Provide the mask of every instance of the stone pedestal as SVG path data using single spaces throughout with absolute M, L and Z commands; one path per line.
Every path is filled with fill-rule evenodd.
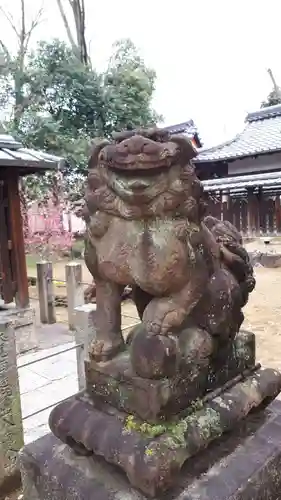
M 157 500 L 262 500 L 276 500 L 280 499 L 281 483 L 281 403 L 274 401 L 267 409 L 252 413 L 235 429 L 203 452 L 185 463 L 178 477 L 177 486 L 163 495 L 157 496 Z M 123 473 L 96 456 L 86 457 L 78 457 L 67 445 L 63 444 L 52 435 L 48 435 L 22 449 L 19 456 L 24 488 L 24 500 L 145 500 L 150 498 L 132 488 Z
M 85 360 L 89 360 L 89 351 L 90 345 L 92 341 L 95 336 L 95 327 L 96 305 L 91 303 L 85 304 L 74 308 L 74 315 L 73 322 L 75 329 L 75 338 L 76 344 L 83 344 L 83 348 L 77 348 L 76 350 L 78 377 L 79 390 L 84 389 L 86 384 L 85 377 L 85 369 L 84 364 Z
M 86 378 L 86 389 L 57 405 L 52 411 L 49 418 L 50 429 L 56 437 L 79 454 L 85 456 L 94 455 L 103 457 L 107 463 L 117 466 L 126 473 L 131 485 L 151 497 L 157 497 L 173 488 L 184 465 L 192 456 L 194 461 L 198 454 L 227 432 L 231 431 L 253 410 L 272 401 L 281 392 L 281 373 L 271 369 L 262 369 L 260 365 L 254 365 L 255 357 L 255 336 L 249 332 L 241 332 L 236 337 L 233 348 L 218 370 L 211 377 L 210 364 L 180 363 L 176 376 L 157 380 L 146 379 L 136 375 L 132 368 L 128 350 L 108 361 L 100 362 L 85 360 Z
M 196 459 L 197 454 L 226 433 L 233 430 L 252 410 L 272 401 L 281 390 L 281 374 L 271 369 L 262 369 L 258 367 L 252 371 L 230 382 L 222 389 L 214 391 L 200 401 L 194 401 L 186 415 L 179 419 L 166 422 L 160 420 L 155 425 L 123 412 L 108 404 L 98 396 L 94 397 L 86 392 L 80 393 L 57 405 L 52 411 L 49 418 L 49 425 L 54 435 L 81 455 L 94 455 L 101 456 L 109 463 L 116 465 L 125 472 L 132 486 L 139 489 L 147 496 L 156 497 L 174 487 L 185 462 L 191 458 Z
M 194 360 L 180 368 L 174 377 L 158 379 L 150 379 L 137 376 L 133 369 L 129 349 L 116 356 L 110 361 L 97 363 L 93 360 L 85 360 L 86 385 L 88 393 L 94 398 L 98 396 L 114 407 L 129 414 L 134 414 L 146 421 L 156 423 L 160 420 L 167 420 L 180 414 L 196 400 L 201 399 L 206 392 L 206 385 L 210 391 L 222 386 L 245 370 L 255 367 L 255 336 L 252 332 L 240 331 L 234 342 L 235 354 L 234 358 L 228 359 L 218 372 L 210 377 L 210 365 L 197 364 Z
M 24 308 L 18 308 L 13 304 L 2 307 L 0 310 L 0 319 L 4 321 L 10 322 L 15 331 L 16 344 L 16 348 L 17 354 L 23 353 L 38 347 L 38 341 L 36 333 L 36 324 L 35 311 L 32 307 Z
M 1 319 L 0 324 L 0 498 L 13 486 L 17 487 L 19 483 L 19 477 L 17 465 L 17 453 L 23 445 L 23 432 L 21 414 L 20 394 L 16 360 L 15 333 L 11 323 Z

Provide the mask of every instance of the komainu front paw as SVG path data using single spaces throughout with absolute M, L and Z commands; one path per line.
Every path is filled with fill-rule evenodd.
M 118 338 L 113 340 L 110 339 L 108 340 L 103 339 L 99 340 L 93 340 L 90 346 L 89 353 L 89 357 L 97 362 L 106 361 L 111 359 L 115 356 L 125 348 L 124 340 L 118 336 Z
M 153 335 L 166 335 L 173 332 L 174 329 L 180 327 L 186 317 L 186 310 L 178 305 L 176 302 L 171 299 L 153 299 L 150 303 L 145 310 L 143 317 L 143 322 L 145 327 L 148 334 Z

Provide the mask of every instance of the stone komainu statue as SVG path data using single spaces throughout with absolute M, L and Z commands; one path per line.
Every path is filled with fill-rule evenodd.
M 246 417 L 251 410 L 269 402 L 281 390 L 281 374 L 271 369 L 263 369 L 255 363 L 255 337 L 253 333 L 239 330 L 243 320 L 242 309 L 255 285 L 252 268 L 240 235 L 230 223 L 207 216 L 202 187 L 190 162 L 195 155 L 192 145 L 185 137 L 169 136 L 166 131 L 151 129 L 116 134 L 112 142 L 103 142 L 95 146 L 90 159 L 86 206 L 87 229 L 85 259 L 96 285 L 96 325 L 88 333 L 95 337 L 85 360 L 85 389 L 54 407 L 49 419 L 50 428 L 56 437 L 82 455 L 99 455 L 125 471 L 131 484 L 150 497 L 157 497 L 175 484 L 183 463 L 192 456 L 192 467 L 194 455 Z M 130 333 L 125 344 L 121 331 L 121 302 L 126 284 L 131 286 L 141 321 Z M 63 463 L 61 477 L 68 477 L 71 464 L 68 457 Z M 93 461 L 86 468 L 85 480 L 93 466 L 100 485 L 100 476 Z M 196 482 L 202 462 L 202 455 L 195 467 Z M 116 495 L 111 488 L 108 498 Z
M 232 224 L 205 215 L 206 206 L 203 195 L 203 188 L 190 162 L 196 153 L 190 141 L 184 136 L 173 136 L 160 129 L 151 129 L 116 133 L 113 142 L 104 141 L 94 146 L 90 160 L 85 215 L 87 226 L 85 261 L 95 281 L 97 309 L 96 337 L 91 347 L 91 357 L 97 361 L 110 359 L 125 347 L 121 331 L 121 298 L 125 285 L 131 285 L 142 324 L 132 332 L 128 341 L 131 345 L 131 361 L 137 374 L 144 377 L 155 378 L 173 374 L 181 356 L 215 357 L 229 348 L 243 321 L 242 309 L 255 285 L 252 268 L 240 235 Z

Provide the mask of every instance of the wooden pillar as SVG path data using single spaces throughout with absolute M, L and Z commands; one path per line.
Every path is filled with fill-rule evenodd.
M 259 228 L 260 234 L 265 234 L 266 230 L 265 212 L 264 199 L 263 189 L 261 185 L 259 188 L 258 196 L 259 212 Z
M 2 180 L 0 180 L 0 283 L 2 296 L 6 304 L 13 302 L 14 294 L 14 290 L 13 285 L 11 263 L 10 257 L 9 228 L 9 221 L 7 217 L 8 209 L 8 200 L 7 187 L 6 183 Z
M 281 212 L 280 199 L 280 195 L 281 194 L 277 193 L 275 199 L 275 223 L 277 235 L 281 233 Z
M 253 194 L 254 188 L 247 188 L 247 232 L 250 236 L 251 235 L 255 232 L 255 205 L 254 192 Z
M 16 281 L 16 305 L 21 308 L 25 308 L 29 306 L 29 299 L 28 282 L 26 262 L 24 241 L 23 228 L 19 190 L 19 176 L 15 174 L 7 179 L 8 187 L 9 209 L 11 232 L 12 247 L 13 259 L 15 267 Z
M 227 207 L 228 211 L 227 220 L 232 223 L 233 223 L 233 214 L 232 207 L 233 209 L 232 204 L 232 197 L 230 191 L 228 194 L 228 198 Z
M 229 193 L 224 193 L 226 194 L 222 194 L 221 200 L 222 204 L 222 220 L 230 220 L 229 217 L 229 200 L 230 196 Z
M 223 220 L 223 196 L 222 191 L 220 191 L 219 196 L 219 206 L 218 217 L 216 217 L 220 220 Z

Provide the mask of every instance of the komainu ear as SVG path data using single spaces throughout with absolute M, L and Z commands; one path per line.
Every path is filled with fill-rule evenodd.
M 170 137 L 170 141 L 175 143 L 180 147 L 181 155 L 181 159 L 183 163 L 184 164 L 188 163 L 190 160 L 197 156 L 197 152 L 191 141 L 186 136 L 182 135 L 173 135 Z
M 88 164 L 88 169 L 93 169 L 97 166 L 99 154 L 102 149 L 106 146 L 112 144 L 106 139 L 102 139 L 102 140 L 94 142 Z

